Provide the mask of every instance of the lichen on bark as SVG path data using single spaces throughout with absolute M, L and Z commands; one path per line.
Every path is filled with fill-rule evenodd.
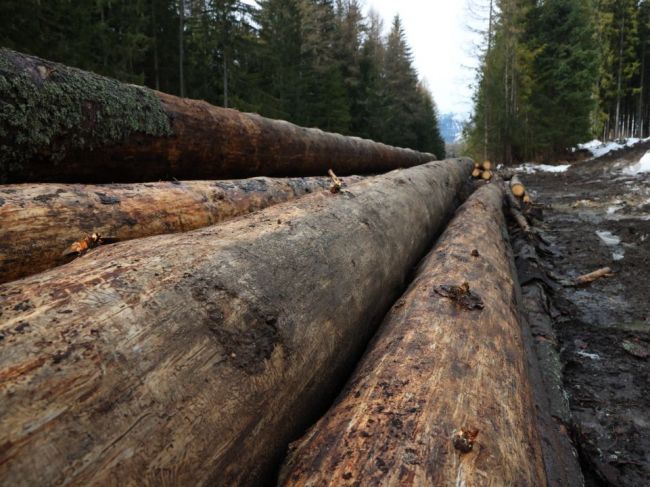
M 55 164 L 71 151 L 79 149 L 93 149 L 109 144 L 120 143 L 133 133 L 141 133 L 154 136 L 172 135 L 170 120 L 160 101 L 153 91 L 144 87 L 121 83 L 115 80 L 6 49 L 0 49 L 0 182 L 4 182 L 8 174 L 17 172 L 32 159 L 48 160 Z

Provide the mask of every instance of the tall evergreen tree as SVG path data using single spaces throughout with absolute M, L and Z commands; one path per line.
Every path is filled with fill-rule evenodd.
M 640 64 L 637 86 L 638 86 L 638 94 L 636 120 L 636 135 L 640 138 L 646 137 L 650 132 L 650 0 L 643 0 L 639 6 L 639 38 L 638 57 Z
M 580 0 L 547 0 L 534 10 L 531 19 L 529 39 L 530 46 L 536 53 L 533 69 L 535 84 L 531 99 L 532 127 L 537 148 L 550 154 L 559 152 L 589 138 L 591 131 L 590 116 L 594 107 L 593 90 L 593 83 L 597 73 L 597 48 L 595 41 L 592 17 L 588 4 Z
M 300 0 L 301 26 L 301 50 L 299 59 L 301 87 L 302 89 L 300 106 L 302 110 L 298 117 L 299 123 L 341 133 L 349 133 L 350 115 L 340 62 L 334 48 L 340 32 L 332 0 Z
M 367 22 L 365 39 L 362 45 L 359 62 L 360 77 L 356 110 L 352 115 L 352 132 L 360 136 L 376 140 L 382 140 L 385 121 L 382 114 L 383 100 L 383 85 L 384 81 L 382 69 L 384 64 L 385 52 L 385 44 L 382 36 L 383 26 L 382 20 L 376 12 L 371 10 Z
M 290 120 L 295 122 L 302 111 L 300 107 L 301 99 L 301 82 L 299 61 L 301 53 L 302 38 L 301 33 L 301 16 L 298 0 L 264 0 L 259 3 L 261 7 L 256 16 L 260 29 L 259 40 L 260 38 L 259 78 L 265 89 L 260 91 L 258 102 L 262 115 Z

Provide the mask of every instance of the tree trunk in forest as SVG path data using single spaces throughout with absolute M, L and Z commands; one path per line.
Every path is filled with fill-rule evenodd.
M 493 0 L 490 0 L 489 7 L 488 32 L 488 42 L 485 60 L 485 80 L 489 79 L 490 55 L 492 43 L 493 15 Z M 488 160 L 489 130 L 489 123 L 488 118 L 490 113 L 489 110 L 489 96 L 487 96 L 487 88 L 485 91 L 486 95 L 484 98 L 484 150 L 483 159 Z
M 413 284 L 388 314 L 371 346 L 334 406 L 304 437 L 293 445 L 281 474 L 280 484 L 288 486 L 320 485 L 352 485 L 359 480 L 363 485 L 408 486 L 498 485 L 539 486 L 547 485 L 532 401 L 518 313 L 513 298 L 517 287 L 502 209 L 503 192 L 498 184 L 491 184 L 478 189 L 459 211 L 420 268 Z
M 616 103 L 615 128 L 615 138 L 617 139 L 621 137 L 621 131 L 620 110 L 622 90 L 623 60 L 623 45 L 624 41 L 625 19 L 624 11 L 622 17 L 619 44 L 619 49 L 617 91 Z
M 146 238 L 102 247 L 69 264 L 38 275 L 1 285 L 0 376 L 5 392 L 0 413 L 0 485 L 133 485 L 255 485 L 271 476 L 287 447 L 323 410 L 357 358 L 377 324 L 404 287 L 405 281 L 453 210 L 460 189 L 468 180 L 473 163 L 459 159 L 427 164 L 362 181 L 337 194 L 315 194 L 218 225 L 190 232 Z
M 643 45 L 642 49 L 641 60 L 640 76 L 639 93 L 639 97 L 637 115 L 637 137 L 641 139 L 644 138 L 643 130 L 644 128 L 643 106 L 644 96 L 645 70 L 645 65 L 646 49 L 648 42 L 647 40 L 642 40 Z
M 224 47 L 223 60 L 223 98 L 224 102 L 223 106 L 227 109 L 229 105 L 228 102 L 228 73 L 227 64 L 228 60 L 227 57 L 226 50 Z
M 185 8 L 184 4 L 184 0 L 179 0 L 179 75 L 180 97 L 185 97 L 184 76 L 184 42 L 183 44 L 184 36 L 184 12 Z
M 94 233 L 122 241 L 154 235 L 187 231 L 207 226 L 309 193 L 329 189 L 330 177 L 279 179 L 257 178 L 247 180 L 170 182 L 126 185 L 83 185 L 33 184 L 0 186 L 0 283 L 26 276 L 69 262 L 73 257 L 62 255 L 74 242 Z M 363 178 L 353 176 L 344 179 L 347 184 L 357 182 Z
M 159 70 L 158 49 L 158 25 L 156 19 L 155 4 L 155 0 L 151 0 L 151 9 L 152 31 L 153 57 L 154 77 L 154 81 L 155 89 L 158 90 L 160 89 L 160 74 Z
M 397 168 L 418 165 L 435 159 L 434 155 L 390 146 L 363 139 L 299 127 L 290 123 L 213 106 L 203 101 L 189 100 L 127 84 L 4 49 L 0 49 L 0 97 L 11 110 L 0 111 L 0 132 L 6 134 L 0 145 L 0 182 L 75 182 L 92 183 L 148 181 L 162 179 L 214 179 L 255 176 L 324 176 L 331 167 L 338 175 L 382 173 Z

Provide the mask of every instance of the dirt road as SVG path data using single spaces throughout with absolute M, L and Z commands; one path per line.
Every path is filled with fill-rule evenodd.
M 543 235 L 550 243 L 552 253 L 548 260 L 557 276 L 571 278 L 609 265 L 615 274 L 584 287 L 558 286 L 553 295 L 553 303 L 558 312 L 554 320 L 562 357 L 564 386 L 568 393 L 574 428 L 574 437 L 588 485 L 642 486 L 650 484 L 650 344 L 650 173 L 630 174 L 629 167 L 650 150 L 650 141 L 598 159 L 576 163 L 564 172 L 539 172 L 521 175 L 536 202 L 544 205 Z

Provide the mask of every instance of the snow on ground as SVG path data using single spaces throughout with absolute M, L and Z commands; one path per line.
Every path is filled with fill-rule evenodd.
M 631 147 L 641 142 L 650 141 L 650 137 L 645 139 L 633 138 L 626 139 L 620 143 L 615 141 L 604 143 L 597 139 L 591 141 L 583 144 L 578 144 L 578 149 L 585 149 L 590 151 L 595 159 L 613 151 L 628 147 Z
M 646 173 L 650 172 L 650 150 L 644 154 L 644 155 L 639 161 L 639 162 L 628 167 L 623 170 L 623 174 L 634 176 L 642 173 Z
M 597 236 L 600 238 L 603 243 L 609 247 L 613 247 L 612 252 L 612 256 L 614 261 L 618 261 L 624 258 L 625 251 L 620 247 L 621 239 L 610 231 L 601 231 L 596 231 Z
M 531 174 L 538 172 L 543 172 L 560 173 L 565 172 L 569 169 L 570 165 L 569 164 L 563 165 L 553 165 L 541 164 L 525 163 L 515 168 L 514 167 L 515 171 L 524 173 Z

